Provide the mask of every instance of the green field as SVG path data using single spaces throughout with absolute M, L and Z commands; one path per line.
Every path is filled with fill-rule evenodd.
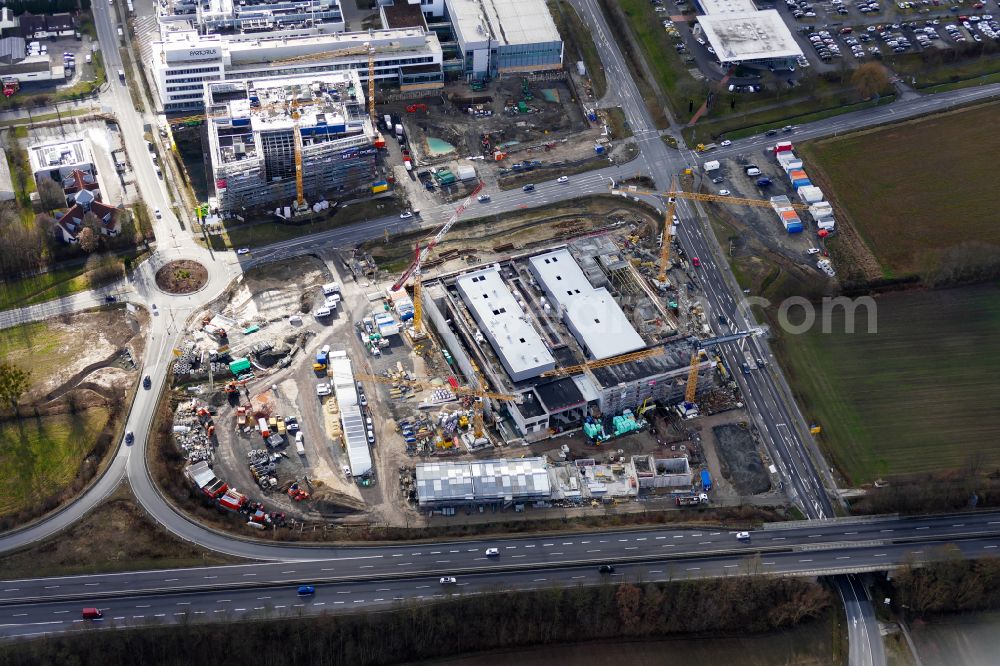
M 834 318 L 833 335 L 815 331 L 802 335 L 783 334 L 776 349 L 807 419 L 823 426 L 820 440 L 830 460 L 855 484 L 870 483 L 877 477 L 961 468 L 976 459 L 988 467 L 1000 466 L 1000 410 L 996 407 L 1000 388 L 1000 284 L 941 290 L 891 294 L 877 299 L 877 334 L 868 335 L 865 321 L 857 323 L 854 335 L 844 333 L 842 309 Z
M 947 282 L 949 274 L 970 270 L 973 265 L 986 265 L 1000 257 L 1000 226 L 996 212 L 1000 209 L 1000 190 L 996 186 L 994 159 L 1000 154 L 1000 134 L 993 129 L 1000 114 L 1000 103 L 993 103 L 873 131 L 820 141 L 800 147 L 809 171 L 833 200 L 846 210 L 851 222 L 880 263 L 887 277 L 918 275 L 931 282 Z
M 76 476 L 84 456 L 92 449 L 98 434 L 107 422 L 109 411 L 102 408 L 92 408 L 80 413 L 38 418 L 28 418 L 0 424 L 0 469 L 4 470 L 0 478 L 0 515 L 14 513 L 57 493 L 69 485 Z

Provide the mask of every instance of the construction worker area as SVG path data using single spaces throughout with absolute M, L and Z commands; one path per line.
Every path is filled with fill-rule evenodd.
M 729 423 L 746 422 L 732 373 L 712 348 L 755 333 L 739 330 L 713 339 L 701 301 L 697 264 L 680 250 L 654 218 L 544 244 L 490 257 L 480 249 L 477 266 L 455 256 L 429 258 L 477 193 L 477 187 L 438 232 L 425 241 L 413 262 L 394 282 L 368 282 L 356 262 L 309 258 L 252 270 L 226 306 L 204 314 L 178 366 L 189 371 L 189 392 L 177 413 L 178 442 L 200 433 L 194 464 L 206 463 L 249 498 L 299 519 L 358 520 L 370 512 L 402 524 L 465 510 L 606 504 L 636 498 L 688 506 L 739 498 L 719 497 L 720 456 L 701 449 L 710 445 L 692 418 L 732 416 Z M 202 471 L 203 492 L 217 492 L 221 486 Z M 402 497 L 377 488 L 396 477 Z M 753 434 L 746 430 L 749 453 L 761 460 Z M 206 438 L 206 409 L 218 409 Z M 664 202 L 691 194 L 663 193 Z

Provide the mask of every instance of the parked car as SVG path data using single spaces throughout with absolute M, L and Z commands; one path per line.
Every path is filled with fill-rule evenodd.
M 331 386 L 327 383 L 321 383 L 316 386 L 316 390 L 317 396 L 325 396 L 331 394 Z

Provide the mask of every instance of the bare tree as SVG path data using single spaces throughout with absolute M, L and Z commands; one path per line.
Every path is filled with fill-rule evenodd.
M 98 239 L 91 228 L 85 226 L 79 233 L 77 238 L 81 249 L 88 254 L 93 252 L 97 249 L 98 243 Z
M 889 88 L 891 82 L 885 69 L 880 63 L 872 62 L 868 62 L 859 66 L 851 77 L 851 83 L 862 97 L 866 99 L 878 96 Z
M 62 187 L 51 178 L 43 177 L 38 183 L 38 191 L 42 207 L 48 211 L 65 207 L 67 202 L 65 194 Z

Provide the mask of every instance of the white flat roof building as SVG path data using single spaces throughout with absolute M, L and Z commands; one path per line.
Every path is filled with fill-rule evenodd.
M 94 161 L 87 143 L 81 138 L 70 138 L 29 146 L 28 151 L 31 169 L 37 181 L 44 175 L 60 180 L 68 176 L 75 170 L 93 174 L 94 170 Z
M 698 0 L 698 3 L 705 15 L 715 15 L 737 13 L 753 13 L 757 11 L 756 7 L 753 0 Z
M 465 274 L 456 279 L 455 285 L 484 335 L 490 342 L 497 356 L 514 382 L 535 377 L 555 367 L 555 360 L 521 306 L 505 284 L 496 265 Z
M 562 248 L 557 250 L 529 258 L 530 269 L 552 303 L 560 312 L 563 320 L 587 353 L 597 360 L 612 357 L 645 348 L 645 342 L 632 326 L 624 312 L 608 291 L 604 288 L 595 289 L 568 250 Z
M 787 59 L 799 57 L 802 52 L 780 14 L 775 10 L 766 10 L 758 12 L 713 14 L 698 16 L 698 21 L 706 39 L 714 49 L 720 62 L 727 63 L 743 63 L 755 61 Z
M 342 435 L 348 455 L 352 476 L 361 477 L 371 473 L 373 466 L 364 419 L 358 404 L 357 392 L 351 362 L 343 351 L 331 352 L 329 366 L 331 374 L 331 382 L 341 415 Z
M 492 77 L 505 72 L 532 71 L 561 68 L 563 47 L 561 38 L 544 0 L 445 0 L 448 16 L 452 23 L 456 39 L 465 58 L 465 75 L 477 78 L 488 76 Z
M 160 24 L 160 39 L 151 42 L 152 65 L 162 111 L 202 108 L 204 82 L 246 79 L 356 70 L 363 81 L 368 79 L 368 57 L 364 44 L 371 44 L 375 49 L 375 80 L 394 82 L 403 91 L 442 87 L 443 83 L 441 46 L 435 34 L 416 28 L 381 30 L 359 33 L 286 34 L 282 33 L 218 34 L 202 34 L 185 23 L 173 22 Z

